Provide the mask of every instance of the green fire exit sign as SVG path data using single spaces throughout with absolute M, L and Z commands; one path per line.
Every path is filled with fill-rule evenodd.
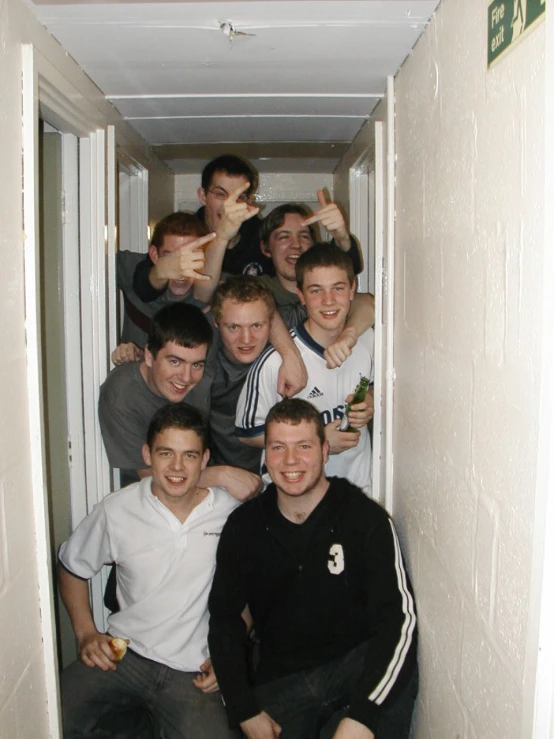
M 527 34 L 533 25 L 544 17 L 546 5 L 546 0 L 493 0 L 488 7 L 488 64 L 489 68 L 504 53 Z

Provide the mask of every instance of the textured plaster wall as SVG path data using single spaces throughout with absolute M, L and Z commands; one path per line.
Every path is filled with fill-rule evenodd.
M 524 693 L 523 674 L 528 629 L 538 424 L 541 289 L 544 212 L 544 23 L 490 71 L 486 69 L 487 3 L 482 0 L 443 0 L 432 22 L 396 77 L 397 181 L 394 488 L 395 511 L 418 597 L 421 631 L 421 689 L 415 732 L 417 739 L 514 739 L 519 736 Z
M 0 179 L 0 257 L 3 267 L 0 307 L 5 318 L 0 325 L 1 346 L 10 347 L 0 367 L 0 441 L 2 449 L 0 460 L 0 650 L 2 667 L 0 673 L 0 736 L 12 739 L 47 736 L 47 721 L 43 658 L 41 640 L 37 577 L 29 462 L 26 388 L 25 384 L 26 368 L 24 317 L 22 222 L 21 203 L 21 57 L 17 30 L 12 19 L 13 5 L 3 0 L 0 4 L 0 101 L 0 165 L 3 175 Z

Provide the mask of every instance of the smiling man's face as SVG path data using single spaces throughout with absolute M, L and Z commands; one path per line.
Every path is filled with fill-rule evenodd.
M 314 423 L 304 420 L 297 424 L 282 422 L 272 422 L 266 427 L 265 442 L 265 462 L 270 476 L 280 494 L 289 498 L 306 497 L 318 490 L 325 482 L 324 467 L 328 457 L 328 441 L 323 443 L 319 437 Z
M 200 382 L 203 376 L 208 348 L 208 344 L 201 344 L 195 347 L 184 347 L 173 341 L 168 341 L 157 353 L 155 357 L 146 347 L 143 376 L 151 391 L 172 403 L 181 402 L 188 392 Z
M 297 288 L 298 295 L 308 314 L 308 319 L 306 325 L 308 332 L 323 346 L 328 346 L 328 338 L 334 336 L 342 331 L 347 319 L 355 292 L 355 283 L 350 284 L 348 276 L 345 270 L 337 266 L 318 266 L 306 272 L 303 279 L 302 289 Z
M 304 217 L 297 213 L 287 213 L 281 226 L 277 228 L 271 233 L 268 243 L 262 245 L 262 252 L 272 258 L 276 273 L 282 283 L 286 283 L 285 287 L 294 293 L 296 283 L 295 268 L 298 257 L 313 245 L 313 238 L 309 227 L 303 225 Z
M 178 428 L 166 428 L 154 437 L 151 450 L 146 444 L 143 448 L 143 457 L 146 465 L 151 467 L 152 481 L 152 492 L 165 506 L 170 506 L 194 494 L 202 471 L 205 469 L 209 456 L 209 451 L 203 449 L 202 441 L 195 431 Z
M 241 175 L 234 176 L 222 171 L 216 171 L 213 176 L 209 186 L 205 191 L 201 186 L 197 192 L 200 203 L 204 206 L 205 210 L 204 219 L 206 225 L 211 231 L 215 231 L 221 220 L 223 208 L 223 204 L 227 197 L 240 188 L 247 184 L 248 180 L 245 176 Z M 248 199 L 246 194 L 242 194 L 239 199 L 239 203 Z

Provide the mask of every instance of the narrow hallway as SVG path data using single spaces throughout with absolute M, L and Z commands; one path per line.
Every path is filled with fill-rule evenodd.
M 413 731 L 414 739 L 553 739 L 554 723 L 551 710 L 554 680 L 551 637 L 553 515 L 552 426 L 554 404 L 550 389 L 554 351 L 554 209 L 548 206 L 554 193 L 554 21 L 547 16 L 490 68 L 487 64 L 489 8 L 483 0 L 443 0 L 395 76 L 394 123 L 389 120 L 385 93 L 352 145 L 345 144 L 330 171 L 305 171 L 310 187 L 320 174 L 343 207 L 348 208 L 349 173 L 360 151 L 371 145 L 371 127 L 377 120 L 394 127 L 395 156 L 385 150 L 385 164 L 394 169 L 394 181 L 386 179 L 385 200 L 394 201 L 395 223 L 383 223 L 384 242 L 390 238 L 395 260 L 383 298 L 394 293 L 394 374 L 384 379 L 394 385 L 392 492 L 393 510 L 414 586 L 420 619 L 420 691 Z M 33 229 L 21 200 L 23 133 L 21 129 L 23 44 L 34 47 L 41 92 L 58 80 L 63 93 L 55 106 L 45 95 L 41 103 L 47 116 L 54 108 L 80 111 L 73 123 L 74 133 L 115 125 L 119 152 L 142 163 L 148 176 L 148 219 L 151 224 L 191 197 L 191 172 L 174 173 L 110 104 L 108 89 L 105 96 L 36 20 L 30 2 L 6 0 L 0 5 L 2 36 L 0 77 L 4 108 L 0 120 L 0 151 L 3 173 L 0 203 L 0 244 L 5 273 L 3 343 L 7 353 L 3 368 L 0 486 L 0 645 L 5 675 L 0 685 L 0 738 L 33 739 L 57 735 L 55 637 L 44 611 L 50 599 L 41 474 L 32 450 L 40 446 L 41 431 L 29 383 L 29 262 L 24 263 L 25 237 Z M 290 174 L 267 183 L 285 182 L 288 194 L 302 181 Z M 356 112 L 350 142 L 365 118 Z M 513 12 L 514 0 L 504 0 L 506 14 Z M 545 2 L 527 0 L 527 10 Z M 406 11 L 411 3 L 395 0 Z

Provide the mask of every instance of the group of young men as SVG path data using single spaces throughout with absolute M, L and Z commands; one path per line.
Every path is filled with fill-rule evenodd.
M 248 739 L 400 739 L 407 736 L 417 687 L 415 604 L 392 521 L 371 499 L 371 443 L 367 426 L 373 412 L 372 394 L 352 405 L 354 390 L 362 376 L 372 379 L 373 298 L 355 293 L 355 273 L 361 271 L 361 258 L 338 207 L 318 191 L 319 210 L 313 215 L 298 203 L 277 207 L 262 221 L 253 202 L 258 176 L 245 161 L 225 155 L 206 166 L 198 193 L 202 207 L 197 214 L 173 213 L 156 226 L 147 258 L 120 253 L 117 277 L 125 297 L 124 342 L 113 355 L 115 366 L 100 391 L 99 419 L 107 456 L 127 487 L 109 496 L 83 521 L 60 551 L 60 589 L 74 626 L 81 658 L 62 673 L 64 737 L 121 736 L 195 739 L 244 736 Z M 116 599 L 107 635 L 97 633 L 89 608 L 87 580 L 108 563 L 116 564 Z M 110 638 L 121 637 L 130 644 L 126 657 L 116 664 Z M 332 243 L 318 243 L 313 227 L 317 221 L 330 233 Z M 339 428 L 347 413 L 348 431 Z

